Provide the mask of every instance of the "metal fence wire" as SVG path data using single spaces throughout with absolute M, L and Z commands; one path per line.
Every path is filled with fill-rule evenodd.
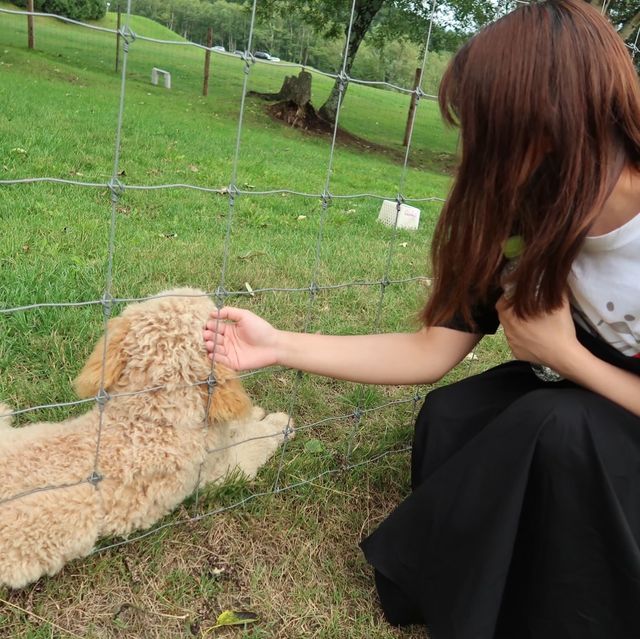
M 415 120 L 411 120 L 397 193 L 384 196 L 369 193 L 333 194 L 331 190 L 336 146 L 344 93 L 350 83 L 384 87 L 422 100 L 435 98 L 423 90 L 425 71 L 428 63 L 433 25 L 438 0 L 431 0 L 430 12 L 417 88 L 400 87 L 390 83 L 360 80 L 347 75 L 347 47 L 354 22 L 356 0 L 352 0 L 350 15 L 340 71 L 336 74 L 313 70 L 339 81 L 339 96 L 323 190 L 316 194 L 286 188 L 260 191 L 243 189 L 238 182 L 238 165 L 241 153 L 248 83 L 254 64 L 275 64 L 266 60 L 257 60 L 251 54 L 256 22 L 257 0 L 253 0 L 248 37 L 243 55 L 242 88 L 231 174 L 226 188 L 212 188 L 183 183 L 150 185 L 126 183 L 120 168 L 122 130 L 125 111 L 127 80 L 127 61 L 135 50 L 137 41 L 149 41 L 169 47 L 188 46 L 207 50 L 202 45 L 190 42 L 161 40 L 134 33 L 130 27 L 131 0 L 129 0 L 122 28 L 118 31 L 39 12 L 29 14 L 38 17 L 52 17 L 79 28 L 121 35 L 122 61 L 120 73 L 120 87 L 111 178 L 106 183 L 48 177 L 33 177 L 0 180 L 1 188 L 42 183 L 72 186 L 85 189 L 107 190 L 109 196 L 110 218 L 106 241 L 108 245 L 103 292 L 99 299 L 36 303 L 0 309 L 0 314 L 24 313 L 41 308 L 73 308 L 85 306 L 102 306 L 105 339 L 100 388 L 96 398 L 28 407 L 9 413 L 15 415 L 43 409 L 97 403 L 100 411 L 100 423 L 96 440 L 92 473 L 80 483 L 92 483 L 98 490 L 103 477 L 101 471 L 101 442 L 104 406 L 118 395 L 108 395 L 104 387 L 107 336 L 109 329 L 108 321 L 116 304 L 141 301 L 149 297 L 113 297 L 113 260 L 117 244 L 116 221 L 119 202 L 127 191 L 140 191 L 189 189 L 225 196 L 228 201 L 222 262 L 216 287 L 206 293 L 220 306 L 231 298 L 271 292 L 306 295 L 307 299 L 303 330 L 310 330 L 318 293 L 356 287 L 370 287 L 377 296 L 375 330 L 380 330 L 387 288 L 425 279 L 422 275 L 394 280 L 389 278 L 394 258 L 394 249 L 400 211 L 403 203 L 442 202 L 441 197 L 411 198 L 405 191 Z M 227 290 L 227 272 L 230 256 L 230 242 L 237 199 L 241 197 L 267 197 L 282 194 L 317 200 L 320 214 L 319 226 L 313 254 L 312 276 L 308 286 L 294 288 L 274 287 L 246 290 Z M 388 244 L 384 273 L 379 279 L 327 284 L 319 284 L 325 226 L 331 203 L 339 199 L 391 200 L 396 202 L 396 218 L 392 237 Z M 282 471 L 286 458 L 287 440 L 282 446 L 276 478 L 270 490 L 253 494 L 230 505 L 194 515 L 171 519 L 128 539 L 96 548 L 95 553 L 140 539 L 167 527 L 200 519 L 239 507 L 254 499 L 281 492 L 294 490 L 328 475 L 349 471 L 365 464 L 374 463 L 387 456 L 409 451 L 408 445 L 389 450 L 364 461 L 354 462 L 350 460 L 354 434 L 363 416 L 377 413 L 405 403 L 415 416 L 416 407 L 423 398 L 423 392 L 418 388 L 405 397 L 369 408 L 357 407 L 344 414 L 331 415 L 318 421 L 296 426 L 299 432 L 342 421 L 353 424 L 348 433 L 346 462 L 338 468 L 327 470 L 309 479 L 283 484 Z M 299 399 L 302 374 L 295 377 L 288 408 L 289 416 L 293 413 Z M 49 485 L 0 500 L 0 506 L 35 492 L 60 489 L 65 486 Z M 25 16 L 29 13 L 0 8 L 0 27 L 2 14 Z M 143 389 L 136 394 L 153 392 L 161 387 Z M 280 66 L 310 68 L 286 63 L 276 63 Z M 202 380 L 211 390 L 210 380 Z M 218 55 L 230 55 L 211 49 Z

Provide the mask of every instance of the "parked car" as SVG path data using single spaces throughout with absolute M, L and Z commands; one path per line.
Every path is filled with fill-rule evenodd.
M 259 59 L 268 60 L 272 60 L 272 58 L 270 54 L 266 52 L 262 51 L 257 51 L 253 53 L 254 57 L 254 58 Z
M 234 55 L 243 56 L 244 56 L 245 51 L 241 50 L 236 49 L 234 52 Z
M 271 56 L 270 59 L 273 62 L 280 62 L 281 60 L 280 58 L 275 56 Z
M 217 45 L 212 47 L 212 49 L 216 51 L 224 52 L 226 51 L 225 47 L 220 45 Z

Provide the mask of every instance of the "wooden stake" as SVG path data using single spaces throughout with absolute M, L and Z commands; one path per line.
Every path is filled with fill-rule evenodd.
M 211 50 L 213 39 L 213 34 L 212 27 L 208 27 L 207 36 L 207 48 L 205 52 L 204 76 L 203 85 L 203 96 L 207 96 L 209 89 L 210 62 L 211 56 Z
M 408 116 L 403 143 L 403 146 L 407 146 L 409 142 L 410 133 L 414 122 L 417 103 L 417 97 L 415 90 L 419 87 L 421 76 L 421 68 L 417 68 L 415 73 L 414 88 L 414 93 L 412 93 Z
M 35 49 L 35 42 L 34 19 L 33 15 L 27 15 L 28 29 L 28 49 Z M 34 12 L 34 0 L 27 0 L 27 12 Z

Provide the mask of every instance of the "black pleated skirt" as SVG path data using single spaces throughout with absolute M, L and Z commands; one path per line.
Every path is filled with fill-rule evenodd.
M 564 381 L 556 384 L 540 382 L 526 363 L 513 362 L 429 393 L 417 420 L 412 457 L 412 493 L 361 546 L 367 559 L 375 569 L 376 583 L 385 617 L 394 625 L 425 624 L 430 639 L 640 639 L 640 418 L 600 396 Z

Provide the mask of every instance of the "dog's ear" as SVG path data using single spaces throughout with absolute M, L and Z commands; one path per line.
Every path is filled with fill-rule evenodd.
M 107 391 L 119 378 L 126 363 L 126 356 L 122 348 L 122 342 L 129 328 L 129 320 L 121 317 L 116 317 L 109 320 L 108 325 L 106 355 L 104 343 L 105 338 L 103 335 L 98 341 L 85 365 L 73 384 L 74 389 L 80 398 L 89 398 L 98 394 L 102 377 L 103 362 L 104 360 L 104 387 Z
M 249 413 L 252 404 L 241 383 L 234 372 L 224 366 L 216 365 L 215 370 L 216 385 L 213 392 L 209 409 L 209 423 L 214 424 L 243 418 Z M 208 402 L 208 390 L 206 386 L 202 386 L 206 400 Z

